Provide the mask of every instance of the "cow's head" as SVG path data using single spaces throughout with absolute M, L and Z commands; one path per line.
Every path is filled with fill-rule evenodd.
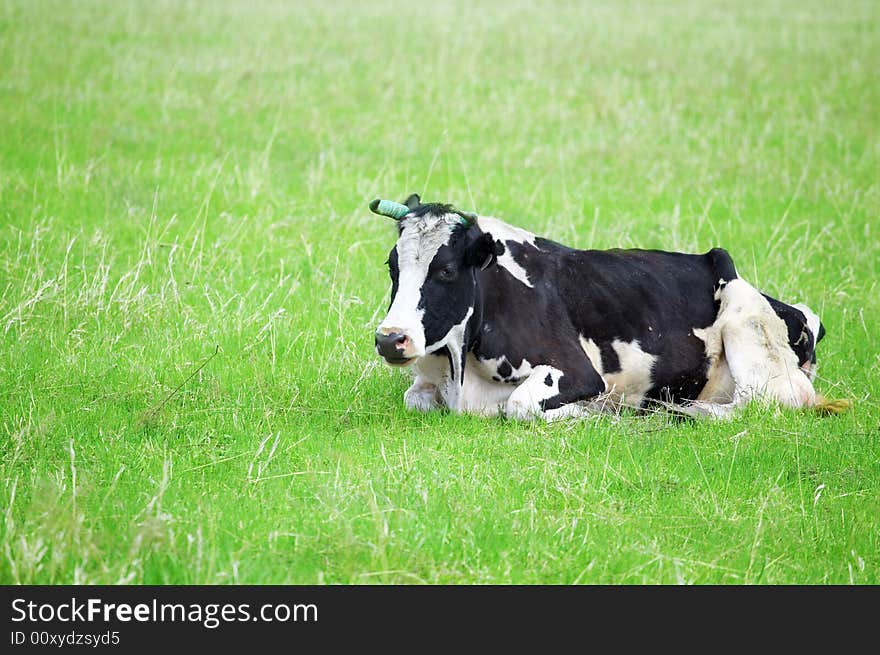
M 370 205 L 371 210 L 397 220 L 399 239 L 387 258 L 391 281 L 391 302 L 387 316 L 378 327 L 375 336 L 376 351 L 389 365 L 404 366 L 427 354 L 455 344 L 461 353 L 468 320 L 478 311 L 477 271 L 492 265 L 503 246 L 477 226 L 477 216 L 443 204 L 422 204 L 418 195 L 412 194 L 404 204 L 375 200 Z

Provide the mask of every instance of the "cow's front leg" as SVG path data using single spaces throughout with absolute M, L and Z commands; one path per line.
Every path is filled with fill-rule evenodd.
M 404 396 L 405 407 L 409 410 L 415 410 L 426 412 L 436 409 L 440 407 L 437 385 L 423 377 L 418 375 L 411 386 L 405 391 Z
M 404 393 L 404 402 L 407 409 L 425 412 L 440 408 L 444 405 L 441 391 L 448 382 L 449 374 L 449 367 L 447 357 L 440 355 L 431 354 L 422 357 L 413 365 L 416 375 L 414 382 Z
M 573 370 L 564 370 L 548 365 L 540 365 L 533 368 L 527 379 L 517 386 L 507 402 L 505 410 L 508 417 L 523 420 L 538 418 L 549 420 L 574 417 L 583 414 L 584 410 L 573 403 L 594 399 L 606 390 L 605 382 L 592 366 L 588 360 L 582 359 L 580 368 Z

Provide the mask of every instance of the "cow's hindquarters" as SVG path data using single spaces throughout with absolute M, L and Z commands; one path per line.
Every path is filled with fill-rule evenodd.
M 738 279 L 727 283 L 721 291 L 721 306 L 715 323 L 698 334 L 706 343 L 706 350 L 711 362 L 708 383 L 692 407 L 692 413 L 726 416 L 735 408 L 755 399 L 777 402 L 791 408 L 810 407 L 816 404 L 816 394 L 806 371 L 799 366 L 798 358 L 791 347 L 785 322 L 775 312 L 765 297 L 745 281 Z

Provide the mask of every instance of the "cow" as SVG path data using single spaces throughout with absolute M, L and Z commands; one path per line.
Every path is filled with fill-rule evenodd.
M 583 250 L 571 248 L 488 216 L 479 216 L 443 203 L 423 203 L 416 193 L 402 203 L 376 199 L 369 209 L 397 221 L 397 240 L 387 260 L 392 285 L 389 311 L 375 332 L 375 351 L 392 367 L 412 367 L 416 378 L 403 395 L 406 408 L 425 412 L 444 407 L 456 412 L 547 420 L 580 416 L 609 408 L 667 406 L 689 415 L 725 417 L 755 398 L 798 409 L 819 404 L 812 382 L 816 372 L 816 345 L 826 333 L 817 315 L 805 305 L 791 305 L 767 296 L 739 277 L 729 252 L 716 247 L 702 255 L 639 249 Z

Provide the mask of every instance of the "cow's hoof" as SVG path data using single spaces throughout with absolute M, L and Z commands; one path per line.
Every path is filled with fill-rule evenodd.
M 415 390 L 411 389 L 404 393 L 404 399 L 405 407 L 409 410 L 414 410 L 423 412 L 427 412 L 438 408 L 438 404 L 436 400 L 436 388 L 421 388 Z
M 512 398 L 507 403 L 505 410 L 506 416 L 511 419 L 525 421 L 532 421 L 540 415 L 540 411 L 530 403 L 523 402 L 517 399 Z

